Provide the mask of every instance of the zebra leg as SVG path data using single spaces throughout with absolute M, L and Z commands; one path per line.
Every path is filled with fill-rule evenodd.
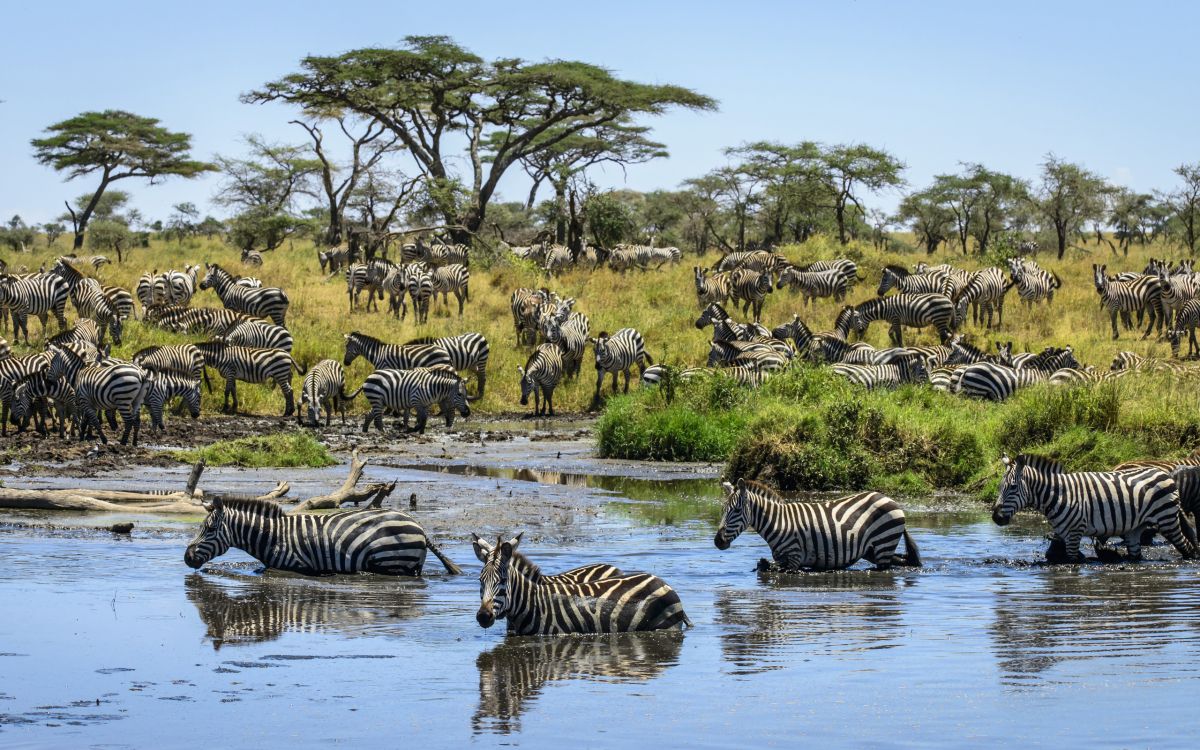
M 422 435 L 424 434 L 428 417 L 428 407 L 421 405 L 416 408 L 416 426 L 410 430 L 410 432 L 414 431 Z
M 363 422 L 361 430 L 363 433 L 367 433 L 372 422 L 376 420 L 376 410 L 373 406 L 368 412 Z M 382 430 L 382 422 L 381 417 L 378 420 L 377 429 Z
M 1082 554 L 1080 550 L 1082 535 L 1080 531 L 1076 529 L 1072 529 L 1067 535 L 1065 539 L 1065 557 L 1067 562 L 1076 563 L 1084 563 L 1086 559 Z
M 1113 340 L 1118 340 L 1119 334 L 1117 324 L 1117 312 L 1115 309 L 1110 311 L 1110 317 Z
M 550 417 L 554 417 L 553 400 L 553 396 L 554 386 L 543 386 L 544 394 L 544 399 L 548 407 L 548 413 Z
M 291 417 L 295 412 L 295 403 L 293 391 L 290 380 L 290 367 L 287 379 L 276 380 L 285 398 L 285 408 L 284 417 Z
M 120 440 L 120 445 L 127 445 L 131 434 L 133 437 L 133 446 L 137 445 L 138 434 L 140 431 L 140 413 L 122 413 L 123 427 L 123 431 Z
M 1142 528 L 1138 528 L 1123 535 L 1124 540 L 1127 552 L 1127 560 L 1131 562 L 1139 562 L 1142 558 L 1141 552 L 1142 542 Z M 1176 526 L 1176 532 L 1178 535 L 1178 529 Z
M 629 393 L 630 373 L 630 368 L 623 369 L 624 381 L 624 393 Z
M 1177 511 L 1165 522 L 1160 524 L 1160 532 L 1177 550 L 1184 559 L 1195 559 L 1198 555 L 1195 540 L 1196 533 L 1188 521 L 1183 511 Z
M 105 409 L 104 414 L 110 429 L 115 431 L 118 429 L 117 412 L 115 409 Z
M 605 372 L 597 366 L 597 380 L 592 402 L 589 408 L 589 411 L 593 411 L 599 406 L 601 389 Z
M 456 297 L 458 301 L 459 310 L 458 314 L 460 318 L 463 316 L 464 310 L 464 296 L 459 296 L 456 291 Z
M 618 389 L 618 372 L 614 370 L 612 373 L 612 386 L 611 390 L 613 394 L 616 394 Z

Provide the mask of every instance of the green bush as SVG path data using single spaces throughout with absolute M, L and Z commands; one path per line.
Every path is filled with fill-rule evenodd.
M 172 451 L 171 455 L 179 460 L 192 463 L 202 459 L 210 466 L 235 466 L 247 468 L 290 467 L 320 468 L 338 463 L 329 453 L 325 446 L 307 432 L 291 431 L 262 436 L 250 437 L 215 442 L 205 447 L 188 450 Z

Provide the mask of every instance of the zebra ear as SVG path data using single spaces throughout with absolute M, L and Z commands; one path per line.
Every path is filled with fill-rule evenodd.
M 511 539 L 501 544 L 501 551 L 504 556 L 510 556 L 516 551 L 523 535 L 523 532 L 519 533 Z
M 746 488 L 746 483 L 744 478 L 739 478 L 737 482 L 737 488 L 740 492 Z
M 1006 454 L 1002 454 L 1001 461 L 1004 466 L 1009 466 L 1011 462 L 1010 457 Z
M 480 562 L 486 562 L 487 557 L 494 548 L 491 544 L 476 534 L 472 533 L 473 540 L 472 547 L 476 556 Z

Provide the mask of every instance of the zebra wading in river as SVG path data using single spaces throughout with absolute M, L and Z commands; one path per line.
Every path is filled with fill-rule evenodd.
M 906 527 L 904 512 L 894 500 L 878 492 L 863 492 L 828 502 L 788 502 L 769 487 L 754 481 L 739 479 L 736 486 L 727 482 L 722 484 L 726 497 L 714 545 L 724 551 L 748 527 L 755 529 L 771 548 L 774 565 L 785 570 L 836 570 L 846 568 L 863 558 L 883 571 L 894 565 L 921 566 L 920 553 Z M 895 554 L 901 539 L 905 540 L 906 554 L 902 556 Z
M 475 619 L 482 627 L 489 628 L 499 619 L 507 619 L 507 632 L 511 635 L 551 635 L 645 631 L 691 626 L 677 593 L 661 579 L 648 573 L 635 573 L 589 580 L 571 580 L 556 576 L 543 576 L 538 567 L 517 551 L 521 534 L 507 541 L 500 541 L 482 557 L 484 564 L 480 576 L 480 606 Z
M 364 572 L 388 575 L 420 576 L 427 551 L 433 552 L 451 575 L 462 572 L 433 542 L 417 522 L 407 514 L 395 510 L 355 509 L 323 514 L 286 514 L 274 501 L 251 499 L 224 500 L 218 495 L 207 508 L 208 513 L 197 535 L 187 547 L 183 561 L 194 570 L 233 547 L 243 550 L 268 568 L 315 576 Z
M 1050 562 L 1084 562 L 1080 548 L 1082 536 L 1093 537 L 1099 556 L 1104 556 L 1103 542 L 1114 535 L 1124 537 L 1129 560 L 1140 560 L 1142 531 L 1151 526 L 1157 528 L 1185 558 L 1195 558 L 1196 548 L 1181 531 L 1177 485 L 1168 473 L 1154 468 L 1121 472 L 1064 472 L 1061 463 L 1040 457 L 1023 454 L 1014 459 L 1003 456 L 1004 473 L 997 500 L 993 507 L 993 522 L 1005 527 L 1017 512 L 1026 508 L 1033 508 L 1044 514 L 1056 534 L 1066 544 L 1062 560 L 1048 554 Z

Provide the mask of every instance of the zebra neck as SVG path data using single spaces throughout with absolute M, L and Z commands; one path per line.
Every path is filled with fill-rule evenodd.
M 279 566 L 282 561 L 280 558 L 286 546 L 280 542 L 288 537 L 287 530 L 288 518 L 282 515 L 277 518 L 239 510 L 227 521 L 231 546 L 237 547 L 267 566 Z
M 1066 502 L 1066 493 L 1060 491 L 1062 482 L 1061 475 L 1036 471 L 1032 471 L 1027 466 L 1024 470 L 1024 477 L 1035 507 L 1045 512 L 1049 512 L 1055 507 Z
M 507 587 L 509 629 L 529 633 L 539 620 L 536 593 L 541 580 L 540 571 L 531 568 L 528 563 L 514 557 L 509 564 Z
M 781 504 L 773 499 L 755 494 L 748 494 L 746 502 L 746 517 L 748 524 L 762 535 L 764 528 L 768 529 L 774 526 L 773 511 L 779 508 Z

